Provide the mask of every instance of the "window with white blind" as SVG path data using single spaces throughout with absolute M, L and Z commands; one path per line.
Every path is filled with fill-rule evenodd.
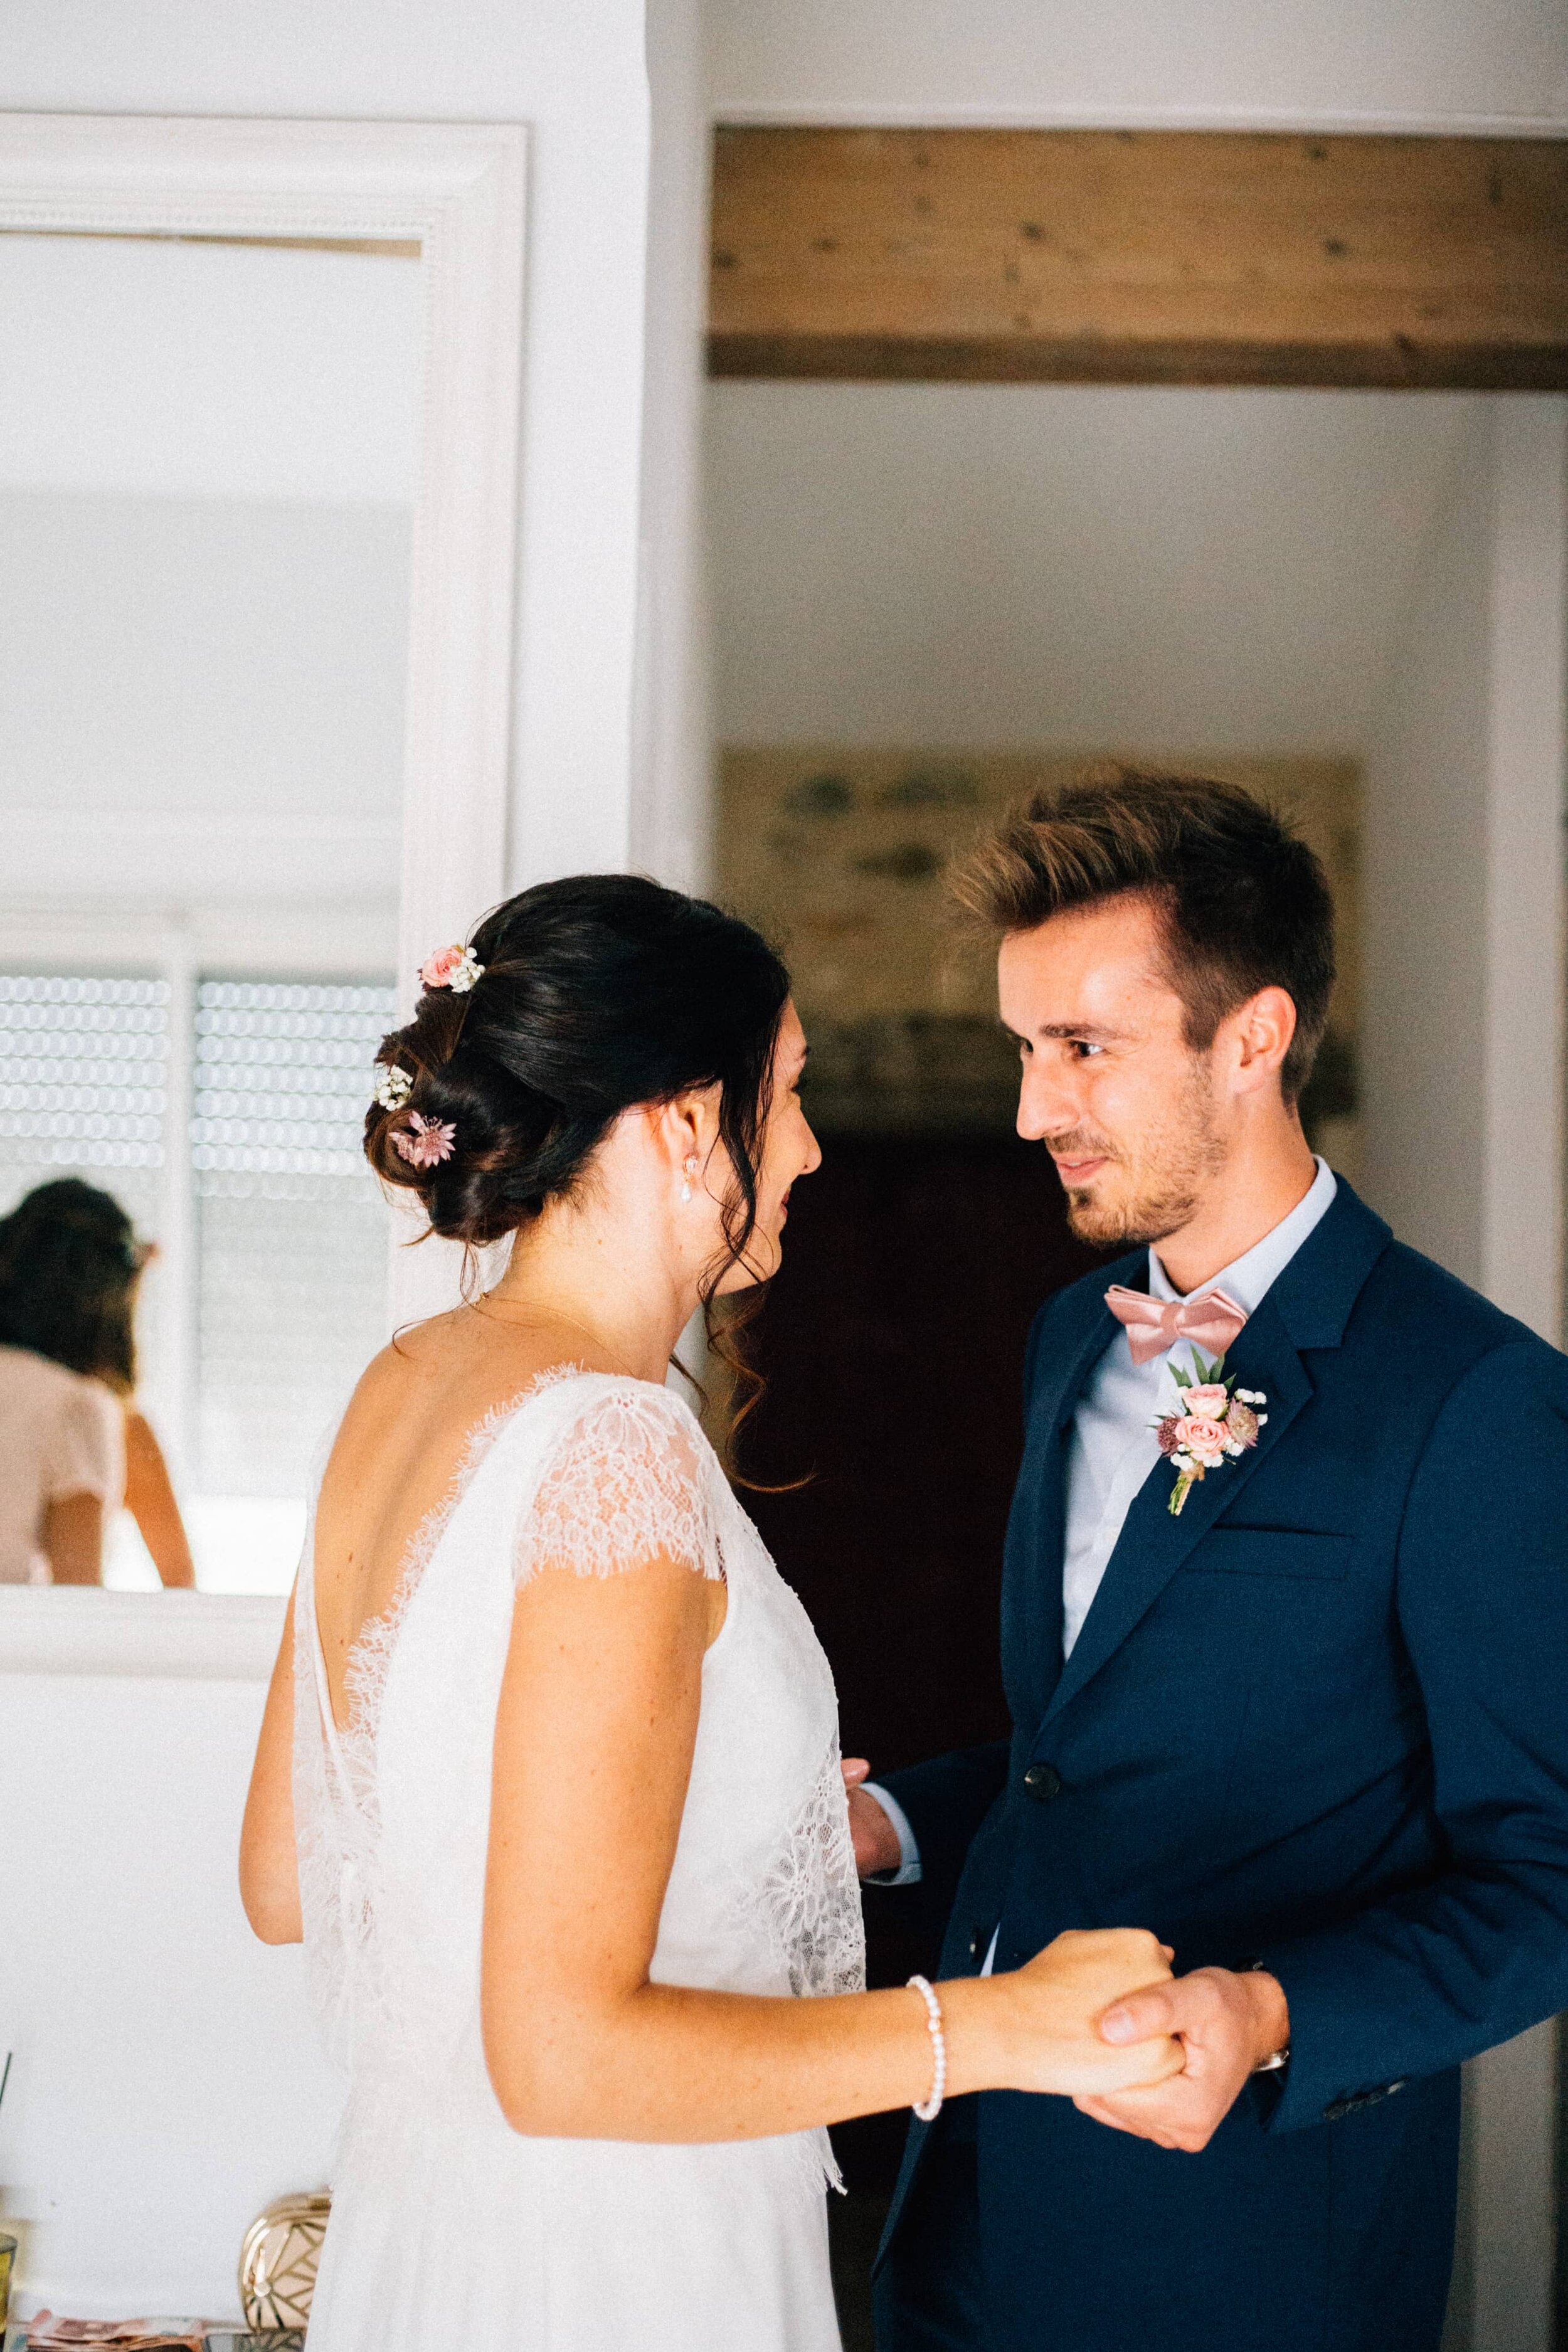
M 0 1211 L 51 1176 L 75 1173 L 113 1193 L 162 1254 L 150 1274 L 140 1324 L 143 1402 L 171 1455 L 204 1588 L 247 1591 L 285 1590 L 295 1568 L 311 1462 L 359 1371 L 384 1338 L 388 1213 L 360 1149 L 376 1045 L 394 1019 L 389 983 L 211 974 L 186 984 L 138 975 L 0 975 Z M 110 1557 L 109 1580 L 123 1584 L 153 1580 L 132 1529 L 124 1527 Z
M 74 1174 L 112 1192 L 140 1225 L 150 1230 L 158 1217 L 164 1155 L 171 1035 L 170 985 L 159 978 L 0 974 L 0 1214 L 38 1182 Z
M 191 1123 L 197 1266 L 195 1484 L 205 1496 L 272 1497 L 302 1493 L 319 1441 L 384 1335 L 387 1211 L 361 1150 L 375 1049 L 394 1018 L 390 987 L 203 979 L 196 991 L 194 1107 Z

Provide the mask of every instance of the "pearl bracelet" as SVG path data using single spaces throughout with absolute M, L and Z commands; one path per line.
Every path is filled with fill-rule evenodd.
M 933 2080 L 930 2095 L 924 2102 L 914 2103 L 913 2113 L 922 2122 L 929 2123 L 934 2120 L 942 2106 L 945 2089 L 947 2059 L 941 2006 L 933 1988 L 924 1976 L 917 1974 L 908 1979 L 908 1987 L 920 1992 L 926 2008 L 928 2030 L 931 2040 L 933 2054 Z

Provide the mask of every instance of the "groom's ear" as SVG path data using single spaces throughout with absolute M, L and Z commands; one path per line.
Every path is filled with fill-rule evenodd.
M 1225 1042 L 1233 1093 L 1255 1094 L 1277 1084 L 1297 1030 L 1297 1008 L 1288 991 L 1276 984 L 1261 990 L 1236 1009 L 1222 1024 L 1216 1045 Z

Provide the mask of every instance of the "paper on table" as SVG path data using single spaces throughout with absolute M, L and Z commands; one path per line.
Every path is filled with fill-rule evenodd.
M 121 2322 L 94 2322 L 58 2317 L 44 2310 L 28 2322 L 26 2341 L 29 2352 L 82 2352 L 82 2347 L 95 2347 L 95 2352 L 204 2352 L 205 2336 L 215 2323 L 183 2319 L 172 2322 L 141 2319 Z

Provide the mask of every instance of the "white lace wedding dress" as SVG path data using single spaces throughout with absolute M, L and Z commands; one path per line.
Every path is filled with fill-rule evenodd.
M 547 1560 L 601 1576 L 659 1549 L 728 1583 L 728 1616 L 706 1659 L 692 1773 L 651 1973 L 660 1982 L 779 1995 L 858 1990 L 864 1981 L 859 1903 L 841 1779 L 832 1675 L 800 1603 L 781 1580 L 685 1403 L 658 1386 L 570 1370 L 548 1375 L 478 1432 L 450 1499 L 421 1532 L 393 1612 L 366 1632 L 350 1664 L 348 1726 L 334 1726 L 317 1630 L 309 1532 L 296 1596 L 295 1803 L 308 1965 L 329 2044 L 352 2077 L 308 2344 L 323 2352 L 838 2352 L 827 2262 L 824 2183 L 836 2177 L 825 2131 L 743 2142 L 673 2146 L 519 2137 L 503 2119 L 485 2070 L 479 2012 L 481 1925 L 494 1722 L 517 1586 Z

